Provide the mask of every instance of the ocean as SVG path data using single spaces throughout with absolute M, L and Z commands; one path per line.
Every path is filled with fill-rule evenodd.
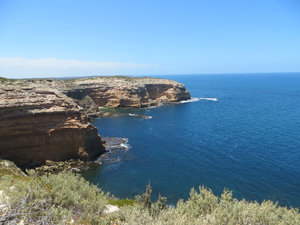
M 123 111 L 132 114 L 149 115 L 148 119 L 132 116 L 123 116 L 111 118 L 99 118 L 93 122 L 102 137 L 120 137 L 127 138 L 129 149 L 125 151 L 119 151 L 113 155 L 114 160 L 104 162 L 99 168 L 85 172 L 84 177 L 104 190 L 120 198 L 131 198 L 144 192 L 146 186 L 150 181 L 153 191 L 154 200 L 160 194 L 167 197 L 169 204 L 175 204 L 180 199 L 188 199 L 190 188 L 202 185 L 211 189 L 215 194 L 220 195 L 225 188 L 232 190 L 234 198 L 260 202 L 265 199 L 279 202 L 279 205 L 286 206 L 300 207 L 300 74 L 290 73 L 282 74 L 245 74 L 193 75 L 161 76 L 159 77 L 175 80 L 184 84 L 191 94 L 194 101 L 177 104 L 170 104 L 155 108 Z

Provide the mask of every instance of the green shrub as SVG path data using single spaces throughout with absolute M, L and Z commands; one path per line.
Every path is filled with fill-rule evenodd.
M 141 196 L 136 196 L 136 202 L 139 203 L 142 208 L 143 209 L 148 211 L 149 215 L 153 217 L 157 217 L 162 210 L 165 209 L 167 201 L 167 198 L 160 195 L 159 196 L 157 201 L 156 202 L 152 202 L 151 198 L 152 190 L 150 184 L 151 183 L 149 183 L 146 188 L 146 189 L 145 193 Z
M 298 209 L 288 209 L 284 207 L 279 207 L 277 204 L 270 201 L 265 201 L 260 204 L 256 202 L 248 202 L 245 200 L 240 201 L 232 197 L 232 192 L 225 189 L 221 197 L 215 196 L 210 189 L 201 186 L 199 189 L 199 193 L 192 189 L 190 193 L 190 198 L 186 201 L 180 200 L 176 207 L 161 208 L 159 213 L 153 216 L 153 205 L 158 204 L 158 202 L 149 204 L 149 194 L 151 194 L 149 187 L 144 195 L 139 197 L 143 204 L 136 204 L 132 206 L 122 208 L 122 210 L 104 218 L 107 224 L 113 223 L 120 224 L 128 224 L 133 225 L 138 224 L 173 225 L 197 224 L 210 225 L 234 225 L 238 224 L 242 225 L 246 224 L 253 225 L 274 225 L 285 224 L 296 225 L 300 224 L 300 215 Z M 149 211 L 149 205 L 151 206 Z
M 190 193 L 190 198 L 185 202 L 182 201 L 182 200 L 178 202 L 177 207 L 179 212 L 193 218 L 199 217 L 201 215 L 207 214 L 213 212 L 214 210 L 218 205 L 218 197 L 214 195 L 210 189 L 206 189 L 206 188 L 202 186 L 200 187 L 199 188 L 199 193 L 196 192 L 194 188 L 193 187 Z
M 0 84 L 11 84 L 15 82 L 16 81 L 18 80 L 14 79 L 9 79 L 4 77 L 0 77 Z
M 4 190 L 6 195 L 14 205 L 12 209 L 18 209 L 21 215 L 17 215 L 10 219 L 21 220 L 24 213 L 29 215 L 25 216 L 26 221 L 37 220 L 46 215 L 44 215 L 34 209 L 34 206 L 38 205 L 43 208 L 49 218 L 48 220 L 54 221 L 57 223 L 62 223 L 66 221 L 70 221 L 72 215 L 80 219 L 91 221 L 100 216 L 108 200 L 108 196 L 95 186 L 90 184 L 81 177 L 72 173 L 64 173 L 43 175 L 39 177 L 32 171 L 30 170 L 28 179 L 24 181 L 24 179 L 16 179 L 15 177 L 5 175 L 0 178 L 0 186 Z M 27 213 L 28 209 L 32 213 Z M 23 206 L 20 208 L 17 206 Z
M 127 199 L 110 199 L 108 200 L 108 204 L 115 205 L 119 207 L 127 206 L 131 206 L 137 203 L 136 202 L 136 201 L 131 199 L 125 198 Z

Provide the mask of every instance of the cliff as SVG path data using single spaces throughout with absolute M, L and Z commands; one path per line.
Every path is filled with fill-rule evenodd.
M 177 82 L 169 80 L 150 78 L 104 77 L 70 80 L 39 79 L 15 80 L 0 79 L 0 158 L 11 160 L 21 167 L 34 167 L 44 164 L 45 160 L 59 161 L 78 158 L 84 160 L 88 160 L 96 158 L 105 151 L 101 138 L 96 127 L 89 123 L 87 116 L 100 114 L 99 106 L 112 107 L 145 107 L 189 99 L 190 95 L 183 85 Z
M 16 85 L 0 85 L 0 158 L 12 160 L 18 165 L 22 167 L 32 167 L 41 165 L 48 159 L 55 161 L 59 161 L 74 158 L 78 158 L 86 160 L 95 158 L 105 151 L 96 127 L 89 123 L 84 115 L 82 115 L 82 108 L 75 103 L 74 101 L 58 91 L 54 89 L 44 87 L 37 85 L 31 85 L 23 86 L 18 84 Z
M 144 77 L 140 78 L 118 77 L 100 77 L 96 78 L 91 78 L 74 80 L 74 86 L 67 91 L 67 95 L 76 99 L 82 99 L 87 96 L 91 98 L 97 106 L 112 107 L 147 107 L 157 105 L 161 103 L 167 103 L 190 99 L 190 94 L 185 88 L 183 84 L 170 80 Z

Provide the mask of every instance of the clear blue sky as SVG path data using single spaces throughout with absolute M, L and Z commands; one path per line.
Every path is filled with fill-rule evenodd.
M 61 76 L 103 74 L 126 74 L 130 75 L 169 74 L 184 74 L 258 72 L 300 72 L 300 0 L 208 0 L 204 1 L 176 0 L 108 0 L 104 1 L 98 0 L 0 0 L 0 76 L 14 77 L 45 76 Z

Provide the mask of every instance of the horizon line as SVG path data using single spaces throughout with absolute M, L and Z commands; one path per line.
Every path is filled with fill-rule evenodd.
M 103 75 L 96 75 L 98 74 L 92 75 L 79 75 L 71 76 L 73 75 L 59 76 L 55 76 L 57 75 L 42 77 L 37 76 L 29 77 L 31 76 L 18 78 L 18 75 L 14 76 L 10 76 L 6 77 L 5 75 L 0 75 L 0 78 L 12 79 L 47 79 L 66 78 L 73 78 L 96 77 L 115 76 L 137 77 L 148 76 L 187 76 L 216 75 L 253 75 L 272 74 L 299 74 L 300 76 L 300 71 L 298 72 L 231 72 L 233 73 L 228 72 L 220 73 L 222 72 L 214 73 L 215 72 L 209 73 L 189 73 L 175 74 L 171 73 L 165 74 L 143 74 L 135 75 L 123 74 Z M 9 77 L 13 77 L 14 78 L 9 78 Z

